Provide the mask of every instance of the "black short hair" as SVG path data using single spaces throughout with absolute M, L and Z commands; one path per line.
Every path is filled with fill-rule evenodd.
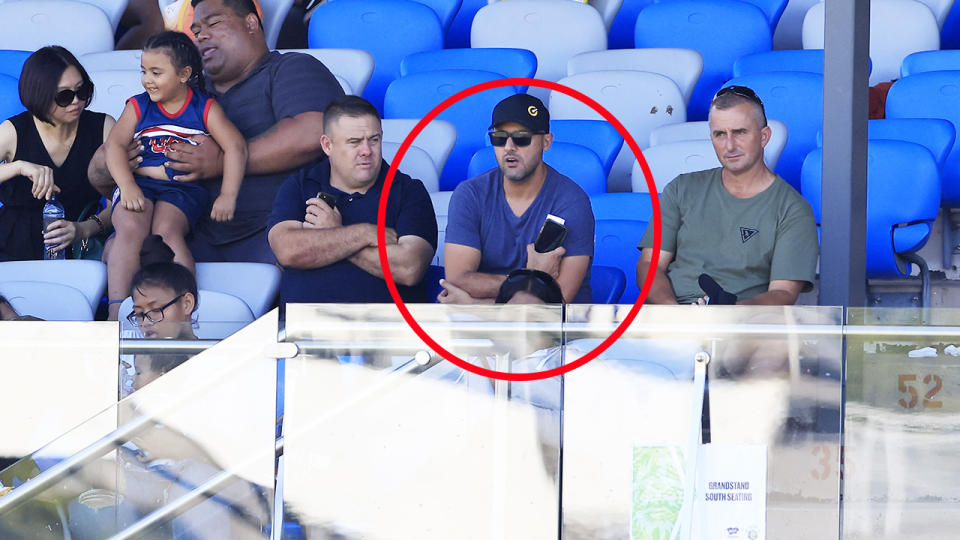
M 327 105 L 324 111 L 323 122 L 323 129 L 326 134 L 328 127 L 342 116 L 354 117 L 373 116 L 380 122 L 380 116 L 378 111 L 374 105 L 365 99 L 358 96 L 348 95 L 336 99 Z
M 194 298 L 194 312 L 199 304 L 198 288 L 196 279 L 190 270 L 174 261 L 174 254 L 172 250 L 159 235 L 150 235 L 143 242 L 140 253 L 140 268 L 134 276 L 131 282 L 130 294 L 142 286 L 152 286 L 166 288 L 172 290 L 176 296 L 190 292 Z
M 522 291 L 533 295 L 547 304 L 560 304 L 564 302 L 562 290 L 557 282 L 548 274 L 539 270 L 523 268 L 511 272 L 499 289 L 495 302 L 501 304 L 509 302 L 515 294 Z
M 222 0 L 224 6 L 229 8 L 238 16 L 242 18 L 251 13 L 256 15 L 262 30 L 263 26 L 263 23 L 258 12 L 257 7 L 253 0 Z M 191 0 L 191 7 L 195 7 L 200 3 L 204 0 Z
M 193 41 L 185 33 L 167 30 L 150 36 L 143 47 L 143 51 L 162 50 L 170 59 L 175 68 L 179 71 L 189 66 L 192 74 L 186 83 L 196 90 L 204 91 L 204 85 L 203 68 L 200 53 Z
M 91 103 L 93 92 L 93 83 L 82 65 L 72 53 L 62 46 L 46 46 L 32 53 L 25 61 L 19 80 L 19 95 L 22 103 L 30 113 L 40 120 L 49 124 L 54 124 L 49 118 L 49 113 L 55 97 L 58 92 L 59 81 L 68 67 L 73 66 L 79 71 L 84 85 L 88 86 L 90 90 L 90 97 L 85 101 L 84 109 Z

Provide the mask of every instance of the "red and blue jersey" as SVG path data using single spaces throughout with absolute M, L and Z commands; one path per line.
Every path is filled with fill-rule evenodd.
M 140 139 L 144 147 L 141 156 L 143 160 L 140 166 L 161 166 L 169 160 L 163 154 L 172 142 L 184 142 L 195 145 L 188 137 L 200 134 L 207 134 L 207 116 L 214 99 L 192 88 L 188 88 L 188 96 L 180 110 L 173 113 L 167 111 L 158 103 L 152 102 L 146 92 L 129 98 L 127 101 L 133 105 L 138 118 L 134 138 Z M 168 175 L 179 174 L 168 169 Z

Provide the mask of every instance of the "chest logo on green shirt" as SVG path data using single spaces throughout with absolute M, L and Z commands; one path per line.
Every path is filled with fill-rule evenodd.
M 759 233 L 759 231 L 755 229 L 743 227 L 740 227 L 741 241 L 745 243 Z

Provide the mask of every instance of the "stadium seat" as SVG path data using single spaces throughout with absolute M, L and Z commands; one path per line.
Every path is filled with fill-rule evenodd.
M 543 154 L 544 162 L 571 179 L 581 187 L 587 195 L 606 193 L 606 177 L 601 161 L 592 150 L 579 144 L 558 142 L 554 141 L 550 149 Z M 493 146 L 487 146 L 477 151 L 472 158 L 468 167 L 467 176 L 471 178 L 498 166 Z
M 822 125 L 823 95 L 823 78 L 820 74 L 797 72 L 771 72 L 742 76 L 731 80 L 727 85 L 742 85 L 752 88 L 763 102 L 767 118 L 781 121 L 786 125 L 789 135 L 775 171 L 789 183 L 799 190 L 800 184 L 800 171 L 805 156 L 816 147 L 816 136 Z
M 119 118 L 124 109 L 126 101 L 130 97 L 144 92 L 141 80 L 141 75 L 139 68 L 135 69 L 100 71 L 88 72 L 95 87 L 94 95 L 89 107 L 92 111 L 105 113 L 111 115 L 115 120 Z
M 445 34 L 445 48 L 449 49 L 470 47 L 470 33 L 473 20 L 477 11 L 488 4 L 488 0 L 462 0 L 460 7 Z
M 439 191 L 439 175 L 434 161 L 426 151 L 416 146 L 411 146 L 406 151 L 398 168 L 401 172 L 421 181 L 429 192 Z M 385 161 L 392 165 L 401 143 L 382 141 L 382 156 Z
M 940 169 L 942 170 L 950 151 L 953 147 L 955 139 L 955 130 L 952 123 L 947 120 L 936 118 L 887 118 L 868 120 L 868 140 L 897 140 L 913 142 L 925 147 L 932 153 Z M 818 147 L 822 146 L 822 131 L 818 136 L 817 143 Z
M 326 49 L 291 49 L 277 50 L 282 53 L 291 52 L 299 52 L 312 55 L 322 62 L 334 75 L 348 83 L 354 95 L 362 95 L 374 71 L 374 57 L 366 50 L 352 49 L 324 48 Z
M 441 120 L 433 120 L 421 131 L 413 141 L 413 145 L 426 151 L 434 162 L 438 177 L 442 172 L 444 166 L 456 142 L 457 136 L 455 127 L 449 122 Z M 384 142 L 402 143 L 419 121 L 419 119 L 382 119 L 381 124 Z
M 960 102 L 955 93 L 960 84 L 960 71 L 932 71 L 909 76 L 895 82 L 888 92 L 886 104 L 886 118 L 941 118 L 951 121 L 956 132 L 960 132 Z M 960 146 L 956 137 L 942 169 L 942 184 L 941 199 L 944 206 L 952 208 L 960 207 Z
M 609 28 L 608 37 L 608 48 L 613 49 L 629 49 L 634 48 L 634 36 L 636 19 L 642 9 L 655 2 L 655 0 L 623 0 L 622 4 L 617 14 Z
M 4 120 L 26 110 L 19 97 L 18 79 L 5 75 L 0 74 L 0 117 Z
M 940 187 L 939 172 L 933 155 L 921 145 L 906 141 L 870 140 L 868 144 L 867 186 L 866 265 L 867 278 L 891 278 L 909 276 L 911 262 L 919 265 L 925 285 L 925 305 L 929 306 L 929 277 L 922 259 L 916 253 L 926 242 L 940 205 Z M 810 203 L 819 224 L 821 215 L 822 167 L 822 149 L 816 149 L 804 160 L 802 176 L 804 196 Z M 904 189 L 904 180 L 909 178 L 909 189 Z
M 905 57 L 914 52 L 939 49 L 940 42 L 939 31 L 935 17 L 927 6 L 915 0 L 872 0 L 870 7 L 870 57 L 874 65 L 868 83 L 872 85 L 897 79 L 900 75 L 900 67 Z M 804 19 L 803 28 L 803 49 L 822 49 L 824 45 L 824 3 L 818 3 L 811 7 Z
M 107 17 L 114 31 L 116 31 L 120 21 L 121 17 L 127 6 L 129 0 L 78 0 L 84 3 L 90 4 L 95 6 L 102 10 Z
M 601 219 L 597 218 L 595 224 L 595 241 L 593 265 L 608 266 L 619 268 L 627 278 L 624 291 L 619 302 L 630 304 L 634 303 L 639 295 L 639 289 L 636 283 L 636 267 L 641 252 L 637 247 L 647 227 L 647 221 L 632 220 Z
M 469 70 L 441 70 L 413 74 L 397 79 L 387 89 L 384 102 L 385 118 L 422 118 L 443 101 L 458 92 L 481 83 L 501 79 L 498 75 L 490 72 Z M 457 141 L 445 165 L 440 181 L 440 190 L 453 190 L 459 182 L 467 179 L 467 166 L 474 153 L 488 143 L 487 133 L 493 109 L 497 103 L 515 92 L 514 87 L 501 87 L 475 94 L 452 105 L 436 118 L 450 122 L 456 127 Z
M 684 122 L 686 118 L 683 96 L 673 81 L 662 75 L 637 71 L 599 71 L 578 74 L 564 78 L 559 82 L 592 98 L 620 120 L 633 136 L 641 149 L 645 148 L 651 130 L 661 125 Z M 559 92 L 551 92 L 548 108 L 553 119 L 603 119 L 598 113 L 582 102 Z M 608 177 L 608 191 L 631 191 L 630 177 L 632 164 L 635 159 L 629 146 L 624 143 Z
M 762 11 L 767 19 L 771 32 L 776 28 L 789 0 L 740 0 L 753 5 Z M 654 0 L 657 2 L 666 2 L 669 0 Z
M 685 103 L 689 103 L 690 97 L 703 69 L 703 59 L 699 52 L 689 49 L 647 48 L 649 49 L 629 49 L 611 50 L 582 53 L 570 58 L 567 65 L 567 74 L 571 75 L 592 71 L 615 70 L 630 70 L 651 72 L 663 75 L 674 81 L 682 93 Z
M 626 277 L 623 271 L 619 268 L 613 267 L 593 265 L 591 269 L 591 277 L 592 301 L 596 304 L 615 304 L 619 302 L 626 286 Z
M 273 307 L 279 290 L 280 276 L 280 270 L 275 265 L 260 263 L 239 262 L 219 263 L 196 263 L 196 273 L 199 289 L 224 293 L 241 299 L 248 308 L 254 318 L 260 317 Z
M 955 0 L 919 0 L 929 8 L 934 15 L 939 28 L 942 30 L 947 17 L 951 9 L 955 5 Z
M 668 143 L 649 147 L 644 152 L 644 157 L 653 175 L 658 192 L 662 192 L 664 187 L 680 174 L 716 168 L 721 166 L 714 150 L 712 142 L 708 140 L 694 140 Z M 638 161 L 633 164 L 632 179 L 632 187 L 634 192 L 647 192 L 648 188 L 645 177 Z
M 65 285 L 70 287 L 80 292 L 86 300 L 91 313 L 95 312 L 105 291 L 106 283 L 106 266 L 99 261 L 85 260 L 52 260 L 50 261 L 14 261 L 0 262 L 0 283 L 27 279 L 31 281 Z
M 632 193 L 608 193 L 590 196 L 590 200 L 595 219 L 616 220 L 637 220 L 645 222 L 651 221 L 653 213 L 650 193 Z
M 113 29 L 108 18 L 102 10 L 94 5 L 68 0 L 22 0 L 0 3 L 0 49 L 35 50 L 47 45 L 55 44 L 63 46 L 77 56 L 93 52 L 112 51 L 114 44 Z
M 117 50 L 85 54 L 77 58 L 89 74 L 96 71 L 131 70 L 140 70 L 142 50 L 137 49 L 133 50 Z
M 802 26 L 804 17 L 811 6 L 823 0 L 789 0 L 775 31 L 773 38 L 773 48 L 779 50 L 791 50 L 802 49 Z
M 412 54 L 402 60 L 400 70 L 402 76 L 414 73 L 450 69 L 467 69 L 487 71 L 500 74 L 504 78 L 532 78 L 537 71 L 537 59 L 534 53 L 525 49 L 495 48 L 466 48 L 464 49 L 448 49 Z M 527 92 L 527 86 L 518 87 L 519 92 Z
M 671 124 L 659 127 L 650 133 L 650 147 L 673 142 L 700 140 L 711 140 L 708 121 L 698 121 L 679 124 Z M 781 155 L 788 139 L 788 130 L 783 122 L 768 118 L 768 125 L 771 129 L 770 138 L 764 150 L 764 160 L 768 168 L 775 171 Z
M 615 160 L 623 145 L 623 138 L 613 126 L 604 120 L 561 120 L 553 119 L 549 125 L 555 142 L 565 142 L 578 144 L 591 149 L 600 159 L 604 169 L 605 177 L 609 175 Z
M 902 61 L 900 73 L 901 77 L 907 77 L 914 74 L 932 71 L 960 70 L 960 50 L 937 50 L 935 51 L 923 51 L 910 54 Z
M 293 0 L 258 0 L 259 5 L 263 16 L 262 22 L 265 40 L 270 49 L 275 49 L 281 29 L 289 11 L 293 4 Z
M 591 5 L 599 12 L 608 32 L 622 5 L 625 0 L 594 0 L 588 4 Z
M 431 262 L 432 265 L 443 266 L 443 253 L 445 241 L 445 232 L 447 224 L 447 220 L 449 203 L 452 191 L 442 191 L 440 192 L 431 192 L 430 195 L 436 218 L 438 227 L 438 241 L 436 254 Z
M 205 339 L 224 339 L 256 319 L 249 307 L 242 299 L 227 293 L 205 289 L 201 286 L 198 291 L 198 305 L 193 317 L 196 322 L 194 330 L 198 338 Z M 118 320 L 121 324 L 121 331 L 131 333 L 138 332 L 126 318 L 133 309 L 133 302 L 132 297 L 128 297 L 121 303 Z M 236 264 L 234 263 L 209 263 L 213 264 Z
M 400 62 L 406 55 L 418 52 L 441 49 L 443 45 L 443 32 L 435 12 L 423 4 L 409 0 L 338 0 L 319 5 L 314 11 L 308 27 L 308 43 L 310 48 L 341 47 L 363 49 L 371 53 L 375 60 L 373 73 L 362 95 L 374 104 L 380 111 L 384 111 L 384 94 L 389 84 L 400 76 Z
M 15 79 L 19 79 L 24 62 L 32 53 L 32 51 L 14 50 L 0 50 L 0 75 L 6 75 Z
M 824 49 L 802 49 L 800 50 L 776 50 L 757 53 L 744 56 L 736 60 L 733 66 L 733 76 L 737 77 L 757 73 L 763 73 L 775 71 L 798 71 L 823 74 L 824 66 Z
M 510 0 L 490 4 L 480 9 L 475 16 L 471 33 L 471 44 L 472 48 L 509 47 L 526 49 L 535 53 L 537 58 L 536 78 L 557 81 L 565 76 L 569 58 L 579 53 L 606 49 L 607 40 L 606 27 L 598 11 L 589 5 L 573 2 L 558 2 L 554 0 Z M 532 88 L 528 91 L 546 102 L 547 88 Z
M 440 22 L 444 33 L 448 30 L 455 16 L 461 8 L 461 0 L 412 0 L 418 3 L 422 4 L 432 9 Z
M 65 284 L 46 281 L 14 280 L 1 280 L 0 285 L 0 294 L 6 298 L 13 309 L 21 316 L 31 316 L 50 321 L 92 321 L 94 317 L 94 312 L 83 293 L 74 287 Z
M 635 30 L 635 44 L 636 48 L 655 47 L 671 47 L 695 49 L 701 53 L 704 65 L 702 74 L 692 94 L 687 111 L 687 117 L 691 120 L 705 120 L 713 94 L 732 76 L 732 68 L 735 60 L 745 55 L 771 49 L 771 31 L 767 18 L 762 10 L 753 5 L 742 2 L 731 2 L 724 0 L 673 0 L 650 5 L 639 14 Z

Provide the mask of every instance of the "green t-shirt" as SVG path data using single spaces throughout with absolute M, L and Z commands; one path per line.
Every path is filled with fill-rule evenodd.
M 815 220 L 809 203 L 778 175 L 770 187 L 752 198 L 740 199 L 730 194 L 723 185 L 720 168 L 680 175 L 666 186 L 660 198 L 662 231 L 661 250 L 674 253 L 674 258 L 666 271 L 679 303 L 689 303 L 704 295 L 698 283 L 700 273 L 708 273 L 726 290 L 744 300 L 768 290 L 769 283 L 774 280 L 794 280 L 807 282 L 803 290 L 810 290 L 815 279 L 818 254 L 818 240 Z M 638 247 L 642 249 L 653 246 L 653 223 L 648 227 Z

